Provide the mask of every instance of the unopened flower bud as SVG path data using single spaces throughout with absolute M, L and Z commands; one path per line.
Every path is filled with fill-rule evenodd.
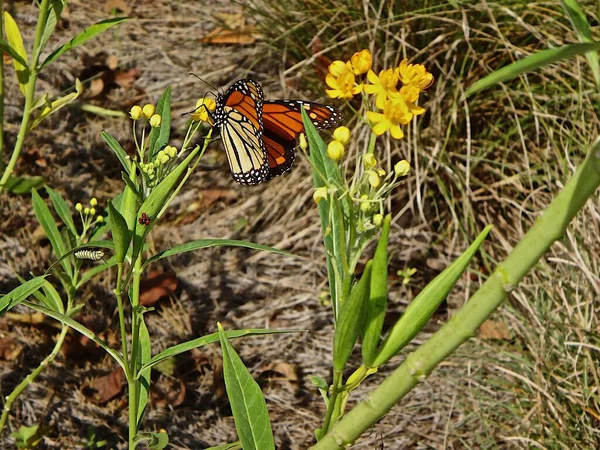
M 140 106 L 136 105 L 132 107 L 130 111 L 130 116 L 133 121 L 140 119 L 142 115 L 142 109 Z
M 363 163 L 366 168 L 370 168 L 374 167 L 377 163 L 376 159 L 372 153 L 368 153 L 363 155 L 362 160 L 363 158 Z
M 301 133 L 299 137 L 299 147 L 304 151 L 306 151 L 308 149 L 308 145 L 305 134 L 303 133 Z
M 91 209 L 90 207 L 89 214 L 91 215 L 95 215 L 96 213 L 96 209 L 92 207 Z
M 378 227 L 381 226 L 381 225 L 383 221 L 383 215 L 381 214 L 375 214 L 372 220 L 374 225 Z
M 99 215 L 99 216 L 96 217 L 96 223 L 103 223 L 104 221 L 104 217 Z
M 84 215 L 89 215 L 90 213 L 90 209 L 89 207 L 85 207 L 83 211 L 84 213 Z
M 313 195 L 313 200 L 318 204 L 321 200 L 326 199 L 327 199 L 328 192 L 326 187 L 320 187 L 315 190 L 315 191 Z
M 396 177 L 401 177 L 407 175 L 410 169 L 410 164 L 405 160 L 400 160 L 394 167 L 394 172 Z
M 344 145 L 340 142 L 336 140 L 334 140 L 328 144 L 327 151 L 328 157 L 334 161 L 337 161 L 341 159 L 344 155 L 345 154 L 345 150 Z
M 142 112 L 143 114 L 146 119 L 151 119 L 155 112 L 155 107 L 151 104 L 147 104 L 143 106 Z
M 345 144 L 349 141 L 350 137 L 350 131 L 347 127 L 343 126 L 340 126 L 333 131 L 333 138 L 343 144 Z
M 76 211 L 81 212 L 83 209 L 83 207 L 81 203 L 77 203 L 75 206 Z
M 150 125 L 154 128 L 160 127 L 162 119 L 160 115 L 159 114 L 155 114 L 151 116 L 150 121 Z
M 90 201 L 90 206 L 95 207 L 97 204 L 97 200 L 96 198 L 92 198 Z
M 374 188 L 380 187 L 381 181 L 379 174 L 375 171 L 371 169 L 368 173 L 368 181 L 370 185 Z
M 371 204 L 367 202 L 365 202 L 360 204 L 360 210 L 364 213 L 368 213 L 371 209 Z

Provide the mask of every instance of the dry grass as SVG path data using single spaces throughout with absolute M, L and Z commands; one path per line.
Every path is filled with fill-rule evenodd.
M 474 3 L 457 10 L 450 5 L 416 6 L 418 2 L 357 2 L 325 1 L 262 2 L 253 16 L 269 35 L 261 46 L 244 48 L 199 45 L 196 40 L 217 25 L 210 14 L 231 10 L 229 2 L 161 2 L 132 2 L 134 21 L 73 53 L 42 77 L 40 87 L 58 93 L 85 69 L 85 59 L 103 51 L 118 56 L 122 69 L 137 68 L 142 73 L 133 90 L 114 89 L 105 98 L 88 100 L 104 107 L 125 110 L 134 102 L 154 101 L 167 84 L 173 85 L 175 117 L 188 110 L 205 88 L 187 75 L 190 70 L 221 86 L 248 74 L 262 82 L 268 97 L 322 98 L 324 59 L 348 58 L 355 50 L 371 45 L 381 66 L 395 64 L 405 55 L 425 64 L 436 74 L 436 82 L 424 104 L 428 112 L 400 143 L 387 143 L 378 150 L 392 160 L 408 158 L 416 170 L 394 198 L 393 268 L 417 267 L 420 271 L 408 287 L 393 279 L 391 294 L 392 315 L 398 315 L 414 295 L 457 254 L 485 223 L 496 224 L 485 254 L 416 343 L 421 342 L 478 287 L 481 278 L 515 243 L 576 167 L 599 127 L 594 108 L 598 101 L 584 59 L 549 68 L 465 102 L 460 101 L 464 86 L 503 64 L 541 48 L 575 40 L 557 2 Z M 266 394 L 279 449 L 307 449 L 325 408 L 308 379 L 310 375 L 328 376 L 333 328 L 329 309 L 317 302 L 326 280 L 317 214 L 312 204 L 308 164 L 301 160 L 290 175 L 253 189 L 233 186 L 221 152 L 214 149 L 155 235 L 157 249 L 201 237 L 234 237 L 276 246 L 307 257 L 294 259 L 239 250 L 212 249 L 170 260 L 165 267 L 176 271 L 183 289 L 149 318 L 149 329 L 158 349 L 214 330 L 217 319 L 232 327 L 268 326 L 308 328 L 309 334 L 240 340 L 235 345 Z M 508 324 L 513 337 L 503 341 L 473 340 L 460 349 L 357 444 L 356 448 L 446 449 L 509 448 L 589 449 L 599 446 L 598 364 L 599 328 L 598 324 L 600 204 L 595 198 L 575 220 L 568 235 L 555 246 L 494 318 Z M 71 109 L 34 131 L 19 170 L 44 176 L 74 204 L 95 195 L 103 205 L 121 188 L 117 165 L 98 134 L 103 128 L 123 141 L 128 139 L 127 124 L 121 121 L 94 116 Z M 50 427 L 42 448 L 72 448 L 91 426 L 116 449 L 126 433 L 125 405 L 119 400 L 95 407 L 80 392 L 83 382 L 111 371 L 109 358 L 87 355 L 80 361 L 62 357 L 19 399 L 11 426 L 39 424 Z M 214 346 L 178 360 L 176 376 L 187 384 L 187 399 L 180 407 L 152 407 L 146 423 L 149 429 L 167 428 L 175 449 L 197 449 L 235 439 L 235 430 L 219 381 L 220 352 Z M 11 272 L 41 271 L 52 258 L 36 227 L 28 198 L 0 199 L 0 292 L 17 284 Z M 0 362 L 1 390 L 6 393 L 49 349 L 51 330 L 3 322 L 0 332 L 26 345 L 18 361 Z M 110 277 L 104 278 L 93 291 L 85 293 L 85 312 L 98 314 L 112 329 L 117 327 Z M 73 2 L 58 41 L 107 14 L 94 2 Z M 268 369 L 272 360 L 284 362 L 299 370 L 299 382 L 285 381 Z M 14 16 L 31 31 L 36 8 L 14 2 Z M 9 85 L 7 117 L 15 124 L 21 102 L 16 85 Z M 230 198 L 201 207 L 207 196 L 216 189 L 233 192 Z M 386 375 L 384 370 L 356 394 L 358 399 Z M 366 135 L 360 135 L 350 156 L 366 145 Z M 8 142 L 14 142 L 16 127 L 7 128 Z M 160 374 L 155 381 L 162 386 L 170 377 Z M 180 132 L 185 119 L 177 119 L 173 127 Z

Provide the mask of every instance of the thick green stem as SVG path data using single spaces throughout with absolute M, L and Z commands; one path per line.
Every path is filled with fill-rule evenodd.
M 15 145 L 8 164 L 0 180 L 0 194 L 2 193 L 7 182 L 14 170 L 23 148 L 25 139 L 29 130 L 29 125 L 31 117 L 31 106 L 33 105 L 38 72 L 37 66 L 41 50 L 40 46 L 47 19 L 49 0 L 42 0 L 35 33 L 33 52 L 29 68 L 30 72 L 26 87 L 25 96 L 25 102 L 21 124 Z
M 137 434 L 138 403 L 141 387 L 140 379 L 136 376 L 138 369 L 138 352 L 140 351 L 139 338 L 139 322 L 140 318 L 138 309 L 139 303 L 141 277 L 143 269 L 142 257 L 140 253 L 135 261 L 133 269 L 132 292 L 131 302 L 132 308 L 132 350 L 130 360 L 130 372 L 132 376 L 128 379 L 129 403 L 129 450 L 135 449 L 134 439 Z
M 125 325 L 124 310 L 122 298 L 122 287 L 121 289 L 123 270 L 123 263 L 117 264 L 117 282 L 116 287 L 114 291 L 117 301 L 119 318 L 119 322 L 121 338 L 121 342 L 122 348 L 121 350 L 127 371 L 127 379 L 131 378 L 131 366 L 129 360 L 126 329 Z
M 491 276 L 460 310 L 424 344 L 406 358 L 404 362 L 380 385 L 338 422 L 328 434 L 311 449 L 316 450 L 345 449 L 382 417 L 411 390 L 431 373 L 437 365 L 448 357 L 457 348 L 476 333 L 481 324 L 499 307 L 501 303 L 546 252 L 554 242 L 563 236 L 569 223 L 600 185 L 600 144 L 597 144 L 589 153 L 587 158 L 566 185 L 504 261 L 499 265 Z
M 6 398 L 6 401 L 0 419 L 0 436 L 6 425 L 10 410 L 14 402 L 18 397 L 36 378 L 45 368 L 53 362 L 61 348 L 69 328 L 67 325 L 63 325 L 52 352 L 40 363 L 40 365 L 25 378 L 21 382 Z

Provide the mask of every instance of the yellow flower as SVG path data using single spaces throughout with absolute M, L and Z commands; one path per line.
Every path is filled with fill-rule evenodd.
M 361 87 L 355 84 L 355 76 L 352 71 L 352 67 L 350 63 L 345 63 L 342 61 L 334 61 L 329 67 L 329 73 L 326 77 L 326 83 L 331 89 L 326 90 L 327 95 L 331 98 L 351 98 L 360 92 Z
M 383 109 L 385 101 L 389 94 L 397 92 L 396 88 L 398 81 L 398 77 L 393 69 L 381 70 L 378 77 L 372 70 L 369 70 L 367 74 L 367 79 L 372 84 L 363 86 L 364 91 L 369 94 L 377 95 L 376 100 L 376 105 L 379 109 Z
M 371 68 L 372 61 L 372 57 L 371 52 L 367 49 L 355 53 L 352 57 L 350 61 L 353 68 L 353 73 L 356 75 L 367 73 Z
M 146 119 L 150 119 L 154 114 L 155 110 L 154 106 L 151 104 L 145 104 L 142 110 L 143 114 Z
M 410 165 L 407 160 L 402 160 L 395 164 L 394 168 L 394 172 L 396 177 L 401 177 L 407 175 L 410 169 Z
M 333 140 L 328 144 L 327 149 L 327 153 L 330 159 L 337 161 L 341 159 L 345 155 L 345 150 L 344 146 L 341 142 L 337 140 Z
M 424 65 L 420 64 L 409 64 L 407 59 L 403 59 L 397 69 L 396 67 L 396 73 L 400 81 L 405 85 L 413 85 L 419 88 L 420 90 L 424 90 L 430 87 L 433 83 L 434 79 L 432 74 L 427 71 Z
M 374 170 L 369 170 L 368 173 L 368 181 L 370 185 L 374 188 L 376 188 L 380 186 L 381 182 L 381 180 L 378 173 Z
M 341 126 L 336 128 L 333 132 L 333 138 L 343 144 L 345 144 L 349 141 L 350 137 L 350 131 L 347 127 L 343 126 Z
M 202 121 L 209 122 L 210 117 L 209 112 L 213 112 L 216 108 L 216 101 L 211 98 L 200 98 L 196 103 L 194 112 L 191 115 L 193 121 Z
M 404 135 L 404 134 L 399 125 L 409 123 L 413 116 L 413 114 L 402 97 L 400 96 L 394 96 L 394 97 L 385 101 L 383 113 L 367 111 L 367 119 L 375 125 L 371 128 L 376 135 L 381 135 L 389 130 L 394 139 L 401 139 Z
M 154 128 L 156 128 L 160 126 L 162 121 L 162 119 L 160 115 L 159 114 L 155 114 L 151 116 L 149 121 L 151 126 Z
M 364 166 L 367 168 L 371 168 L 375 166 L 377 164 L 377 160 L 376 159 L 372 153 L 367 153 L 362 156 Z
M 130 115 L 131 119 L 135 121 L 140 119 L 142 115 L 142 109 L 140 106 L 136 105 L 132 107 L 130 111 Z
M 419 93 L 420 92 L 418 87 L 414 85 L 407 85 L 403 86 L 397 94 L 391 94 L 390 97 L 401 96 L 405 102 L 410 111 L 414 115 L 419 115 L 423 114 L 427 110 L 415 104 L 418 101 Z
M 322 200 L 327 199 L 328 193 L 327 188 L 325 187 L 320 187 L 315 190 L 315 191 L 313 195 L 313 199 L 317 204 Z

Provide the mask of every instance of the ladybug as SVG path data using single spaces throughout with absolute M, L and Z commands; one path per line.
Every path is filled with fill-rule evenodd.
M 151 218 L 145 213 L 142 213 L 140 218 L 139 219 L 139 223 L 142 225 L 148 226 L 151 222 Z

